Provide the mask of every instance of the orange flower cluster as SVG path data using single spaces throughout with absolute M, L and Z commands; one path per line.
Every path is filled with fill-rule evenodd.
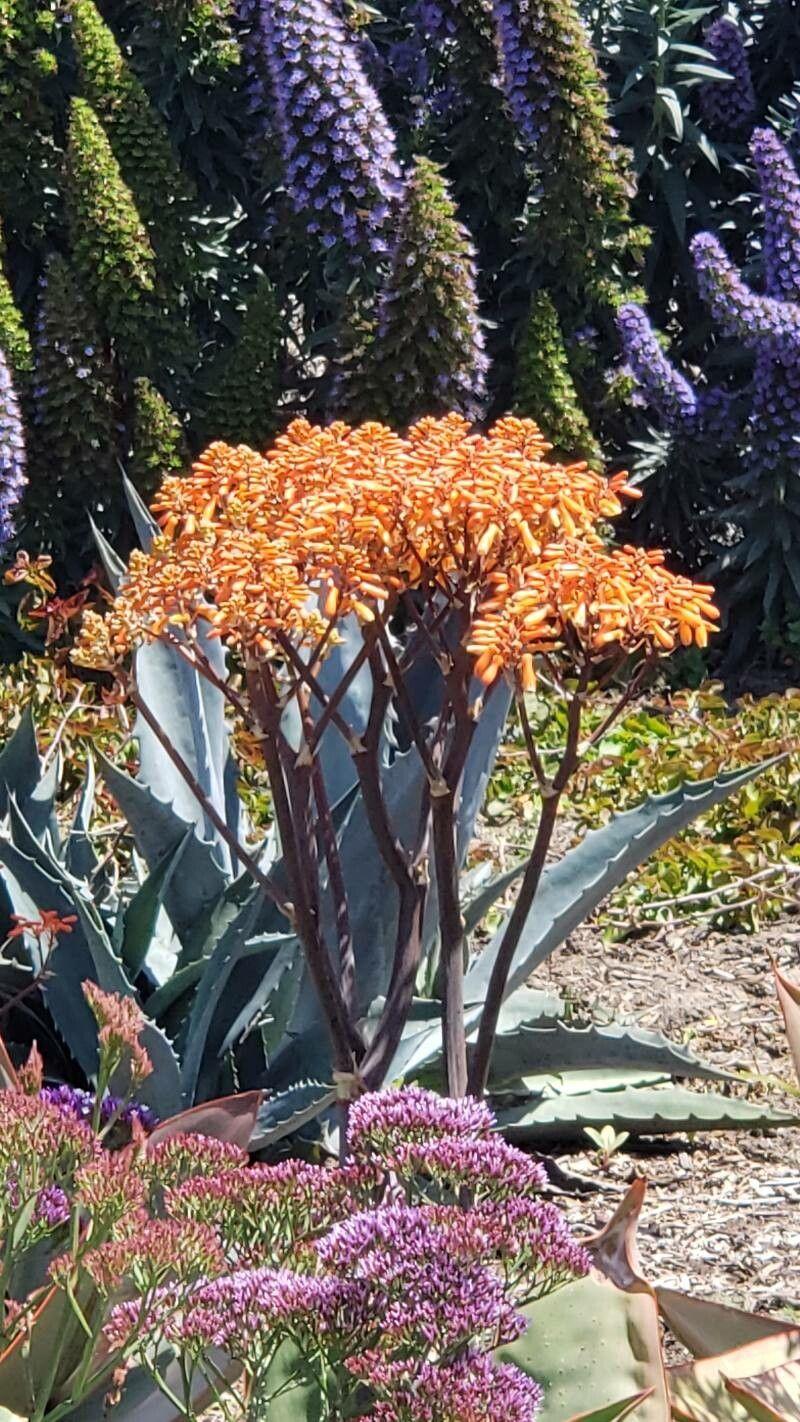
M 133 555 L 127 580 L 105 619 L 89 612 L 78 644 L 77 659 L 93 667 L 115 667 L 138 643 L 202 622 L 243 654 L 272 656 L 277 632 L 300 640 L 319 637 L 330 619 L 354 612 L 365 624 L 374 620 L 376 607 L 390 610 L 400 593 L 422 587 L 459 599 L 472 613 L 468 642 L 479 675 L 487 684 L 508 668 L 530 679 L 535 652 L 559 648 L 571 629 L 588 654 L 605 655 L 612 646 L 665 652 L 679 643 L 705 645 L 717 615 L 709 588 L 668 573 L 659 554 L 609 548 L 599 526 L 621 512 L 623 499 L 637 496 L 620 474 L 607 481 L 582 463 L 565 466 L 547 460 L 549 447 L 532 421 L 503 418 L 485 435 L 473 434 L 464 419 L 453 416 L 419 421 L 404 439 L 380 424 L 318 428 L 298 419 L 263 456 L 244 446 L 211 445 L 186 478 L 166 478 L 153 506 L 163 531 L 149 552 Z

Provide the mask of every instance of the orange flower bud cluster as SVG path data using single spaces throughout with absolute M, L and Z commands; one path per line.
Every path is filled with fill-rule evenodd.
M 472 433 L 463 418 L 423 419 L 403 439 L 380 424 L 315 426 L 296 420 L 263 456 L 244 446 L 211 445 L 186 478 L 166 478 L 153 506 L 163 531 L 148 552 L 133 555 L 127 579 L 105 618 L 87 613 L 76 658 L 94 667 L 114 667 L 139 643 L 203 621 L 229 645 L 248 655 L 272 656 L 278 633 L 315 641 L 329 621 L 353 612 L 366 624 L 404 592 L 423 587 L 453 597 L 472 612 L 467 641 L 479 677 L 487 684 L 508 669 L 531 681 L 536 653 L 578 643 L 590 656 L 604 656 L 614 647 L 660 653 L 680 644 L 705 646 L 717 616 L 709 588 L 667 572 L 661 554 L 608 546 L 600 525 L 622 512 L 623 499 L 637 497 L 622 474 L 607 480 L 580 463 L 564 466 L 548 460 L 549 447 L 532 421 L 508 417 L 484 435 Z

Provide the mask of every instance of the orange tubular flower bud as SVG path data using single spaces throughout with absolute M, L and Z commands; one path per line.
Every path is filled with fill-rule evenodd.
M 87 612 L 74 657 L 84 665 L 113 670 L 140 644 L 160 637 L 188 636 L 199 623 L 244 657 L 273 658 L 287 635 L 298 648 L 316 643 L 335 621 L 352 613 L 367 625 L 409 593 L 438 591 L 474 611 L 464 637 L 478 679 L 488 686 L 507 670 L 527 689 L 535 684 L 535 656 L 579 644 L 584 656 L 606 658 L 611 649 L 660 655 L 680 644 L 705 646 L 718 618 L 711 587 L 669 573 L 661 551 L 608 547 L 597 527 L 638 495 L 621 472 L 606 480 L 581 462 L 565 466 L 547 460 L 548 445 L 533 422 L 508 416 L 485 434 L 473 434 L 461 417 L 422 420 L 403 438 L 375 422 L 353 429 L 340 422 L 323 429 L 294 420 L 264 456 L 245 446 L 211 445 L 185 478 L 166 477 L 153 504 L 162 531 L 148 552 L 133 553 L 127 577 L 104 618 Z

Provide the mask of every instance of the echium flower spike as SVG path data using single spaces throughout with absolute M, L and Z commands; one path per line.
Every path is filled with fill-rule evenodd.
M 574 295 L 585 290 L 595 302 L 618 304 L 620 290 L 630 287 L 630 264 L 638 262 L 645 237 L 630 221 L 629 203 L 633 191 L 632 180 L 610 124 L 604 82 L 574 0 L 492 0 L 497 30 L 503 86 L 521 138 L 537 167 L 541 196 L 532 236 L 556 283 Z
M 392 205 L 402 192 L 394 138 L 378 98 L 364 72 L 356 44 L 327 0 L 265 0 L 258 16 L 258 33 L 254 41 L 262 47 L 272 86 L 276 114 L 281 136 L 288 192 L 295 210 L 303 216 L 308 233 L 328 248 L 340 240 L 363 256 L 386 251 L 386 232 Z
M 129 472 L 133 482 L 140 491 L 148 495 L 152 493 L 164 476 L 179 472 L 187 462 L 187 453 L 183 430 L 180 420 L 166 399 L 145 376 L 134 381 L 134 405 Z
M 625 304 L 617 312 L 617 323 L 625 361 L 638 386 L 642 389 L 667 426 L 672 429 L 693 426 L 698 410 L 698 397 L 691 385 L 667 357 L 644 311 L 636 304 Z
M 766 340 L 775 351 L 795 351 L 800 359 L 800 305 L 755 293 L 745 282 L 726 254 L 719 241 L 710 233 L 700 233 L 693 240 L 690 248 L 696 271 L 700 295 L 709 307 L 712 315 L 726 336 L 740 340 L 746 348 L 758 351 Z
M 731 78 L 723 80 L 709 80 L 700 87 L 698 97 L 703 119 L 711 135 L 726 138 L 746 137 L 753 125 L 757 104 L 748 58 L 741 29 L 731 17 L 723 16 L 711 23 L 705 35 L 705 46 L 717 66 Z
M 186 252 L 184 210 L 192 189 L 178 166 L 164 122 L 151 104 L 146 91 L 128 65 L 110 28 L 106 25 L 93 0 L 70 0 L 69 9 L 72 21 L 72 33 L 77 54 L 81 90 L 104 127 L 125 183 L 130 189 L 164 271 L 178 286 L 190 278 Z
M 147 334 L 156 284 L 155 255 L 129 189 L 125 183 L 103 127 L 89 104 L 83 99 L 73 99 L 69 121 L 66 172 L 66 211 L 74 265 L 84 288 L 105 321 L 111 335 L 120 342 L 123 351 L 142 358 L 148 352 Z
M 5 269 L 5 243 L 2 227 L 0 227 L 0 348 L 4 353 L 11 370 L 18 380 L 32 368 L 32 352 L 31 341 L 21 313 L 16 303 Z
M 764 213 L 765 227 L 763 248 L 765 287 L 767 295 L 792 302 L 800 302 L 800 175 L 789 153 L 771 128 L 759 128 L 752 134 L 751 151 L 757 171 Z
M 5 353 L 0 349 L 0 552 L 13 536 L 15 529 L 15 513 L 26 482 L 25 473 L 26 455 L 24 434 L 19 405 Z
M 574 384 L 556 309 L 548 293 L 540 290 L 533 298 L 529 319 L 519 345 L 515 375 L 514 410 L 519 415 L 534 419 L 559 453 L 586 458 L 595 467 L 601 467 L 601 453 Z
M 35 361 L 30 434 L 31 467 L 47 472 L 46 486 L 31 482 L 27 504 L 34 518 L 41 523 L 42 538 L 52 539 L 63 551 L 78 529 L 84 528 L 87 512 L 107 504 L 120 482 L 116 460 L 118 413 L 114 376 L 104 333 L 64 258 L 53 255 L 41 280 L 39 310 L 36 320 L 34 346 Z
M 474 252 L 467 232 L 459 222 L 445 182 L 435 163 L 419 157 L 408 175 L 388 277 L 378 303 L 376 330 L 350 376 L 350 405 L 360 418 L 381 418 L 404 427 L 420 416 L 455 410 L 471 420 L 479 418 L 485 401 L 486 358 L 478 313 Z
M 228 439 L 262 450 L 276 430 L 279 422 L 278 410 L 281 334 L 280 316 L 275 290 L 268 278 L 262 277 L 249 294 L 237 337 L 233 345 L 216 356 L 207 378 L 208 397 L 202 421 L 207 438 Z

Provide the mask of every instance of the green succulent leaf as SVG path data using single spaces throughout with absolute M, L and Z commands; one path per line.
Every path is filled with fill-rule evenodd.
M 666 1399 L 666 1385 L 660 1351 L 658 1317 L 654 1299 L 649 1291 L 625 1292 L 594 1273 L 588 1277 L 573 1282 L 521 1310 L 530 1323 L 526 1333 L 514 1343 L 500 1348 L 497 1355 L 503 1363 L 512 1363 L 537 1379 L 543 1387 L 544 1399 L 538 1422 L 577 1422 L 584 1417 L 586 1402 L 592 1403 L 601 1418 L 626 1416 L 613 1408 L 621 1406 L 620 1398 L 641 1400 L 634 1414 L 638 1422 L 663 1422 L 669 1414 Z
M 260 1109 L 251 1142 L 251 1150 L 256 1151 L 274 1145 L 314 1121 L 333 1105 L 337 1099 L 336 1089 L 328 1083 L 317 1081 L 299 1081 L 282 1091 L 269 1095 L 264 1101 Z
M 507 996 L 520 986 L 624 879 L 655 850 L 701 814 L 734 793 L 783 758 L 777 757 L 742 770 L 726 772 L 713 779 L 686 783 L 665 794 L 648 798 L 641 806 L 614 816 L 607 825 L 587 833 L 581 843 L 544 871 L 534 905 L 524 927 L 508 979 Z M 503 935 L 503 927 L 471 966 L 465 979 L 465 1001 L 471 1002 L 483 1000 Z
M 626 1087 L 616 1090 L 591 1091 L 577 1095 L 565 1094 L 546 1096 L 499 1110 L 497 1114 L 498 1125 L 513 1143 L 526 1144 L 543 1139 L 579 1139 L 586 1126 L 601 1128 L 608 1124 L 619 1130 L 626 1130 L 632 1135 L 653 1135 L 715 1130 L 742 1129 L 757 1130 L 798 1124 L 798 1118 L 786 1112 L 715 1093 L 693 1092 L 683 1087 Z
M 98 752 L 102 775 L 109 790 L 132 829 L 137 846 L 151 870 L 155 870 L 169 852 L 175 852 L 192 826 L 147 786 L 133 779 Z M 165 905 L 177 934 L 184 942 L 190 938 L 193 927 L 220 897 L 226 886 L 226 874 L 216 855 L 216 845 L 200 840 L 194 833 L 184 849 L 181 873 L 173 877 L 165 897 Z
M 621 1026 L 574 1028 L 557 1021 L 553 1026 L 542 1028 L 524 1025 L 509 1033 L 499 1029 L 492 1058 L 491 1081 L 493 1086 L 533 1073 L 566 1073 L 585 1069 L 622 1068 L 632 1071 L 721 1080 L 730 1079 L 730 1075 L 701 1061 L 695 1054 L 671 1042 L 660 1033 Z

